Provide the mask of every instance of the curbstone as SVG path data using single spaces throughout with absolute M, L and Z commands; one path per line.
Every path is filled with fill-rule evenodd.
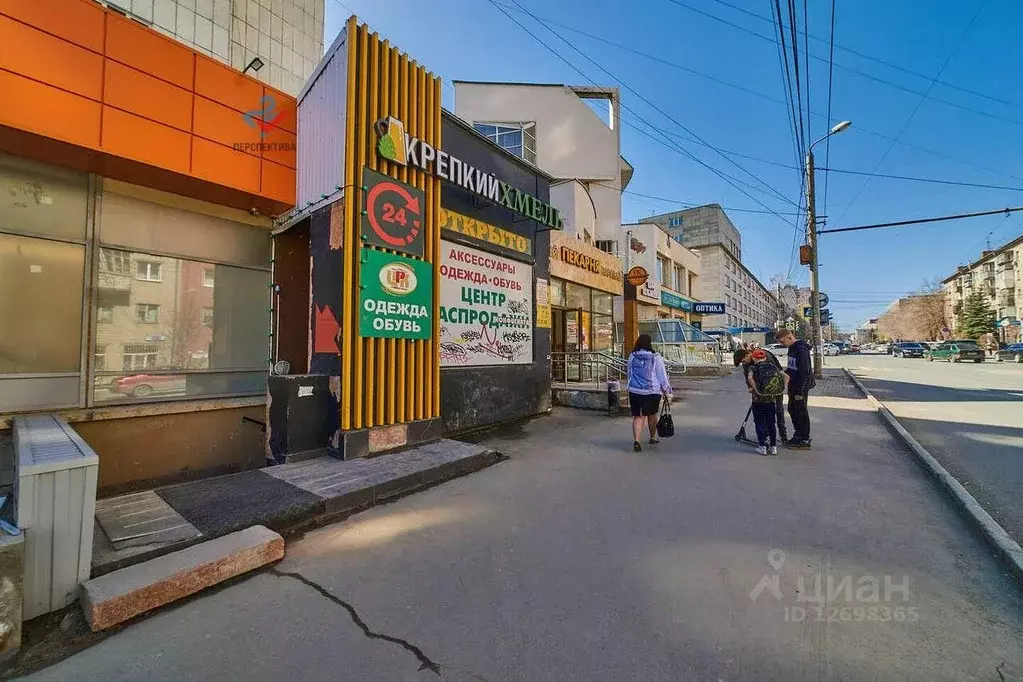
M 847 369 L 843 368 L 846 374 L 874 407 L 883 420 L 900 438 L 911 451 L 923 467 L 936 479 L 959 506 L 979 528 L 984 537 L 998 552 L 1007 563 L 1015 578 L 1023 584 L 1023 549 L 996 520 L 992 518 L 966 488 L 937 461 L 901 424 L 891 411 L 867 389 L 860 380 Z

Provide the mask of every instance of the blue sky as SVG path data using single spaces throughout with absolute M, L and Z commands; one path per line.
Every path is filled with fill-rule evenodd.
M 766 283 L 773 275 L 790 273 L 802 285 L 808 281 L 806 268 L 791 264 L 794 227 L 802 183 L 785 106 L 778 46 L 727 23 L 770 37 L 776 34 L 772 24 L 751 15 L 771 16 L 771 0 L 517 0 L 552 28 L 620 80 L 607 75 L 507 0 L 496 0 L 585 74 L 581 76 L 484 0 L 326 0 L 325 42 L 329 44 L 351 12 L 447 81 L 456 79 L 614 85 L 622 88 L 623 110 L 622 150 L 636 170 L 628 191 L 676 200 L 666 202 L 625 193 L 622 218 L 628 222 L 690 202 L 765 211 L 758 201 L 780 214 L 727 211 L 743 235 L 744 262 Z M 831 139 L 830 164 L 832 168 L 1023 188 L 1023 108 L 1017 32 L 1004 28 L 1023 25 L 1023 4 L 1010 0 L 837 0 L 831 122 L 849 118 L 853 128 Z M 821 288 L 830 294 L 835 320 L 847 330 L 883 310 L 891 300 L 978 257 L 988 237 L 996 245 L 1023 233 L 1023 215 L 1013 215 L 821 236 Z M 991 190 L 820 172 L 817 176 L 818 214 L 830 216 L 829 228 L 986 210 L 1023 204 L 1023 190 Z M 809 2 L 810 41 L 809 100 L 811 139 L 826 133 L 830 1 Z M 656 126 L 705 163 L 752 186 L 740 185 L 756 202 L 703 166 L 671 149 Z M 655 61 L 579 34 L 579 30 L 677 65 Z M 756 157 L 723 156 L 693 140 L 691 133 L 722 151 Z M 825 144 L 815 146 L 818 167 L 825 166 Z M 444 85 L 444 105 L 453 108 L 453 90 Z

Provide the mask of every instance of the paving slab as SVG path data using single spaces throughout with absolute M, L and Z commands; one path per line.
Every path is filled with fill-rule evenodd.
M 142 492 L 96 501 L 96 517 L 114 550 L 120 550 L 134 546 L 180 542 L 201 536 L 201 532 L 153 491 Z

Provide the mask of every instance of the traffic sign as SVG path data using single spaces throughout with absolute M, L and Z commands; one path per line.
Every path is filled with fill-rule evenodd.
M 422 190 L 367 168 L 363 168 L 363 208 L 361 224 L 361 235 L 364 243 L 398 251 L 421 257 L 424 253 L 424 226 L 425 196 Z
M 828 305 L 829 301 L 829 297 L 825 293 L 821 292 L 819 294 L 819 304 L 820 308 L 824 308 Z
M 804 306 L 803 311 L 803 318 L 813 318 L 813 310 L 812 306 Z

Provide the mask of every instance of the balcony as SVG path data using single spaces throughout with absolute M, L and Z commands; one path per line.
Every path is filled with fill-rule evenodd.
M 1004 307 L 999 306 L 997 313 L 997 319 L 1001 320 L 1005 318 L 1009 318 L 1012 319 L 1017 317 L 1016 309 L 1015 305 L 1009 305 Z
M 126 291 L 130 289 L 131 283 L 131 277 L 127 274 L 123 274 L 100 270 L 98 274 L 97 282 L 98 288 L 103 289 L 119 291 Z
M 1002 270 L 997 275 L 995 279 L 997 288 L 1001 290 L 1006 289 L 1011 290 L 1015 288 L 1015 273 L 1011 270 Z
M 1012 253 L 1008 253 L 998 258 L 997 265 L 997 270 L 1000 272 L 1008 270 L 1013 270 L 1015 266 L 1013 255 Z

